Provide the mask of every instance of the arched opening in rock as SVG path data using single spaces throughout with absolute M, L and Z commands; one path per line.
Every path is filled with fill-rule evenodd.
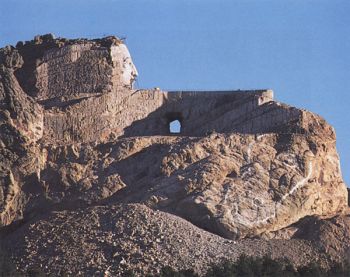
M 171 121 L 169 124 L 169 132 L 172 134 L 180 134 L 181 132 L 181 123 L 180 121 L 176 119 L 176 120 Z
M 166 119 L 167 127 L 169 135 L 170 134 L 181 134 L 183 130 L 183 117 L 181 112 L 169 112 L 165 115 Z

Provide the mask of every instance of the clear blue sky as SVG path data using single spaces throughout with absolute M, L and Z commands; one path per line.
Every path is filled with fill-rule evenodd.
M 241 89 L 270 88 L 274 90 L 276 99 L 295 106 L 305 108 L 321 115 L 336 128 L 337 136 L 337 144 L 341 159 L 342 170 L 346 182 L 350 185 L 350 150 L 349 145 L 350 95 L 350 1 L 330 0 L 326 1 L 288 0 L 225 1 L 195 0 L 127 0 L 123 1 L 111 0 L 58 0 L 0 0 L 0 45 L 13 44 L 20 40 L 29 40 L 35 35 L 50 32 L 62 37 L 101 37 L 107 35 L 115 35 L 127 38 L 126 42 L 139 72 L 138 86 L 144 88 L 157 86 L 163 89 Z

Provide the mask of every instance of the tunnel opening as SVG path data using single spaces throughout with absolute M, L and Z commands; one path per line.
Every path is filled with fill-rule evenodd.
M 182 115 L 179 113 L 170 113 L 166 115 L 167 119 L 168 128 L 169 134 L 181 134 L 182 128 Z
M 180 134 L 181 132 L 181 122 L 178 120 L 174 120 L 169 123 L 169 132 L 172 134 Z

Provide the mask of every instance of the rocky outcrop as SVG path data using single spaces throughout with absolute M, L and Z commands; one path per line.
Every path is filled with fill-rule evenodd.
M 157 89 L 134 90 L 132 85 L 137 73 L 127 49 L 121 40 L 114 37 L 92 40 L 68 40 L 46 35 L 25 43 L 18 43 L 16 47 L 5 47 L 0 51 L 0 225 L 12 225 L 21 220 L 35 222 L 35 218 L 51 211 L 72 210 L 72 217 L 78 216 L 73 210 L 97 206 L 110 207 L 137 204 L 179 216 L 204 229 L 229 239 L 239 239 L 253 237 L 279 237 L 292 238 L 295 223 L 308 216 L 332 217 L 347 212 L 348 194 L 341 174 L 334 130 L 321 116 L 274 101 L 272 90 L 201 92 L 168 92 Z M 177 119 L 181 124 L 181 133 L 175 135 L 170 132 L 169 123 Z
M 346 206 L 346 189 L 342 181 L 337 155 L 333 143 L 328 143 L 315 137 L 302 135 L 283 135 L 270 134 L 258 135 L 220 134 L 214 133 L 207 137 L 196 138 L 180 137 L 144 137 L 128 138 L 95 146 L 75 145 L 45 149 L 48 154 L 46 166 L 40 175 L 47 188 L 47 197 L 58 203 L 74 202 L 79 200 L 91 203 L 105 199 L 103 203 L 138 202 L 182 216 L 197 225 L 228 238 L 237 238 L 256 235 L 281 229 L 308 215 L 333 215 L 342 212 Z
M 278 239 L 287 240 L 300 239 L 309 241 L 323 253 L 330 257 L 333 261 L 340 262 L 345 260 L 348 264 L 350 261 L 350 221 L 349 210 L 346 214 L 338 215 L 332 217 L 312 216 L 307 216 L 301 219 L 297 222 L 287 227 L 274 232 L 272 232 L 264 236 L 265 239 Z

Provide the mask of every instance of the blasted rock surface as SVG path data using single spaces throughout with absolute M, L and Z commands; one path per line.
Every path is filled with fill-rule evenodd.
M 133 91 L 132 86 L 136 73 L 125 45 L 115 37 L 92 41 L 55 39 L 51 36 L 43 36 L 15 48 L 7 47 L 2 50 L 1 98 L 4 127 L 11 128 L 12 132 L 3 133 L 2 148 L 8 151 L 12 145 L 8 138 L 25 140 L 15 146 L 25 148 L 28 154 L 16 149 L 12 152 L 29 159 L 31 165 L 27 172 L 21 172 L 22 164 L 4 163 L 3 200 L 2 224 L 8 224 L 34 209 L 80 200 L 89 204 L 112 196 L 120 201 L 141 202 L 181 215 L 198 225 L 228 237 L 242 237 L 280 229 L 289 225 L 307 215 L 329 215 L 341 212 L 347 205 L 347 194 L 341 175 L 338 156 L 336 152 L 334 130 L 319 116 L 275 102 L 271 91 L 227 92 L 206 93 L 194 92 Z M 182 122 L 181 137 L 176 138 L 169 136 L 168 122 L 177 118 Z M 132 138 L 141 135 L 149 136 L 142 138 Z M 111 142 L 120 136 L 125 138 Z M 128 193 L 117 193 L 122 189 Z M 25 187 L 34 188 L 23 191 Z
M 0 225 L 11 225 L 22 220 L 26 222 L 51 211 L 84 208 L 97 205 L 107 206 L 137 203 L 179 216 L 204 229 L 230 239 L 262 236 L 269 238 L 307 216 L 331 217 L 347 212 L 348 195 L 341 173 L 334 129 L 320 116 L 275 101 L 272 90 L 199 92 L 189 91 L 166 92 L 159 89 L 134 89 L 133 84 L 137 73 L 125 44 L 115 37 L 92 40 L 81 39 L 71 40 L 45 35 L 24 43 L 18 43 L 16 47 L 10 46 L 0 49 Z M 170 134 L 169 123 L 178 119 L 181 124 L 180 135 Z
M 41 180 L 47 184 L 47 198 L 58 202 L 74 202 L 78 200 L 90 203 L 105 199 L 103 203 L 138 202 L 179 215 L 201 227 L 229 238 L 252 236 L 286 227 L 307 215 L 332 215 L 342 212 L 345 206 L 346 197 L 343 187 L 336 153 L 331 144 L 327 145 L 327 149 L 332 155 L 322 148 L 324 141 L 320 141 L 320 147 L 315 151 L 311 138 L 300 135 L 280 135 L 268 134 L 259 136 L 234 134 L 213 134 L 208 137 L 198 138 L 176 137 L 140 137 L 124 139 L 95 146 L 69 146 L 46 149 L 48 153 L 46 167 L 41 174 Z

